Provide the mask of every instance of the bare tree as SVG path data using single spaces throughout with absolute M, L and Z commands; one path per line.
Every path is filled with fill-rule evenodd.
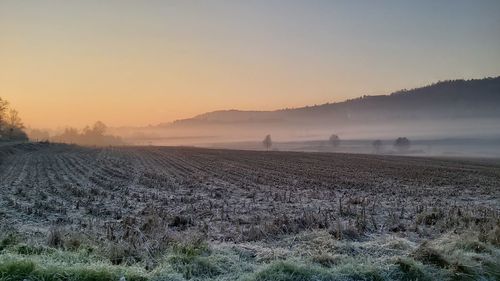
M 7 115 L 8 103 L 5 99 L 4 101 L 0 96 L 0 136 L 1 136 L 3 129 L 6 118 L 7 120 Z
M 0 139 L 9 140 L 27 140 L 27 136 L 23 129 L 25 128 L 23 124 L 19 115 L 18 111 L 9 107 L 9 103 L 5 100 L 0 97 Z
M 329 139 L 330 144 L 334 147 L 338 147 L 340 143 L 340 139 L 338 135 L 334 134 L 332 134 Z
M 394 143 L 394 147 L 400 152 L 404 152 L 408 150 L 410 150 L 409 149 L 411 145 L 409 139 L 405 137 L 400 137 L 396 139 Z
M 6 109 L 7 111 L 8 105 L 8 103 L 5 99 L 4 101 L 0 96 L 0 113 L 4 113 L 5 114 Z
M 380 140 L 376 140 L 372 142 L 372 145 L 374 149 L 375 153 L 379 154 L 382 148 L 382 141 Z
M 18 110 L 12 109 L 10 111 L 9 109 L 9 114 L 7 117 L 7 127 L 9 131 L 9 138 L 12 139 L 12 138 L 16 132 L 22 130 L 24 127 L 23 122 L 22 122 L 20 117 L 19 116 L 19 112 L 16 111 Z
M 271 135 L 267 135 L 263 141 L 264 148 L 265 147 L 268 151 L 272 146 L 272 142 Z
M 19 115 L 18 111 L 14 109 L 10 109 L 7 121 L 9 128 L 17 128 L 22 129 L 24 128 L 24 124 L 23 124 Z
M 12 140 L 16 139 L 17 140 L 27 140 L 27 136 L 23 129 L 25 128 L 23 124 L 19 115 L 18 111 L 14 109 L 10 109 L 7 114 L 5 114 L 6 108 L 4 107 L 2 114 L 2 122 L 1 120 L 2 126 L 0 136 L 1 137 Z

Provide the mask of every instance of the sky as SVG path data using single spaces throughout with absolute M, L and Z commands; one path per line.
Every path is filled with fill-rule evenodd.
M 404 88 L 412 88 L 447 79 L 478 78 L 500 75 L 500 1 L 496 0 L 347 1 L 289 0 L 206 0 L 202 1 L 104 0 L 0 0 L 0 97 L 9 100 L 28 126 L 41 128 L 80 127 L 100 120 L 111 126 L 138 126 L 168 122 L 209 111 L 225 109 L 267 110 L 335 102 L 367 94 L 384 94 Z

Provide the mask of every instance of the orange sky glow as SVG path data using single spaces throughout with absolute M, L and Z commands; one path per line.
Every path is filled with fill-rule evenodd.
M 415 87 L 450 78 L 478 78 L 500 74 L 499 37 L 475 32 L 486 27 L 498 31 L 498 5 L 491 2 L 492 7 L 469 8 L 466 3 L 452 5 L 468 16 L 439 14 L 439 10 L 449 7 L 405 7 L 398 4 L 395 8 L 373 7 L 373 15 L 348 1 L 318 1 L 306 7 L 307 1 L 291 2 L 284 8 L 276 1 L 76 1 L 1 1 L 0 7 L 0 96 L 17 108 L 27 126 L 46 128 L 73 126 L 80 127 L 101 120 L 111 126 L 140 126 L 171 121 L 214 110 L 227 109 L 266 110 L 334 102 L 366 94 L 384 94 L 398 89 Z M 398 24 L 398 20 L 416 9 L 422 9 L 422 17 L 408 16 L 408 23 Z M 428 26 L 437 16 L 446 18 L 432 27 Z M 425 31 L 414 28 L 421 22 Z M 478 23 L 475 13 L 482 16 Z

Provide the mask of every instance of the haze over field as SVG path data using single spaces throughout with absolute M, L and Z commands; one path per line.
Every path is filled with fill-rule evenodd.
M 228 110 L 205 113 L 191 118 L 160 125 L 155 127 L 158 131 L 163 129 L 171 135 L 205 136 L 220 140 L 250 140 L 267 132 L 271 132 L 279 136 L 284 141 L 289 141 L 314 138 L 324 138 L 333 132 L 342 133 L 343 137 L 354 139 L 365 138 L 396 137 L 400 134 L 421 138 L 466 137 L 476 137 L 479 132 L 483 138 L 500 136 L 500 77 L 477 80 L 461 80 L 441 82 L 420 88 L 395 92 L 389 95 L 365 96 L 343 102 L 271 111 L 250 111 Z

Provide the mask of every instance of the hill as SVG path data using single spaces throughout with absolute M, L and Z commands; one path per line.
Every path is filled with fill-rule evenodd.
M 385 95 L 372 96 L 368 95 L 342 102 L 270 111 L 256 111 L 224 110 L 205 113 L 194 117 L 160 125 L 114 132 L 125 137 L 130 143 L 141 144 L 174 145 L 210 145 L 216 143 L 243 142 L 251 141 L 258 145 L 267 134 L 272 134 L 273 140 L 280 142 L 296 141 L 327 140 L 332 133 L 338 134 L 342 140 L 355 139 L 372 140 L 376 139 L 391 140 L 404 135 L 414 140 L 464 139 L 500 139 L 500 77 L 483 79 L 442 81 L 423 87 L 407 90 L 402 90 Z
M 216 124 L 235 124 L 250 123 L 299 124 L 310 123 L 314 124 L 321 120 L 339 124 L 357 124 L 379 122 L 397 122 L 405 120 L 427 120 L 473 118 L 500 118 L 500 77 L 492 78 L 469 80 L 455 80 L 439 82 L 428 86 L 409 90 L 401 90 L 387 95 L 365 96 L 337 103 L 329 103 L 321 105 L 271 111 L 253 111 L 225 110 L 206 113 L 188 119 L 178 120 L 166 126 L 186 126 Z

